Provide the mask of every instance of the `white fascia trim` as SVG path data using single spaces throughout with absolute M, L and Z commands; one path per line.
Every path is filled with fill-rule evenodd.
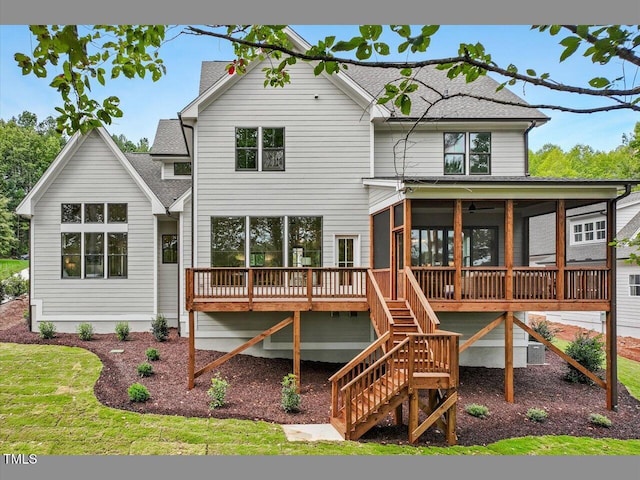
M 375 127 L 373 121 L 370 125 L 370 171 L 369 173 L 370 177 L 375 177 Z
M 34 215 L 35 201 L 44 192 L 57 176 L 67 162 L 77 150 L 86 138 L 77 131 L 69 140 L 43 175 L 38 181 L 34 187 L 25 197 L 21 202 L 16 209 L 16 213 L 29 219 Z
M 153 251 L 154 258 L 153 259 L 153 306 L 154 318 L 158 313 L 158 274 L 159 276 L 158 267 L 158 247 L 159 239 L 158 226 L 159 218 L 154 218 L 153 231 L 154 244 Z
M 363 181 L 363 185 L 368 186 L 383 187 L 392 189 L 397 190 L 402 190 L 404 187 L 404 183 L 394 180 L 386 179 L 364 178 Z
M 111 149 L 117 158 L 133 179 L 141 190 L 142 190 L 150 201 L 152 206 L 152 213 L 162 215 L 166 213 L 166 209 L 142 178 L 133 167 L 124 154 L 118 147 L 104 127 L 98 127 L 96 130 Z
M 173 204 L 169 207 L 169 211 L 173 213 L 173 212 L 180 213 L 184 212 L 184 207 L 185 203 L 190 196 L 191 194 L 191 189 L 188 189 L 188 190 L 175 200 Z

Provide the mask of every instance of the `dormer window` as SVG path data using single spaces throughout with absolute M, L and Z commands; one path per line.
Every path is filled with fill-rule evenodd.
M 174 162 L 173 164 L 174 176 L 190 176 L 191 174 L 191 163 L 189 162 Z
M 444 134 L 444 175 L 451 175 L 472 175 L 489 175 L 491 172 L 491 132 L 449 132 Z

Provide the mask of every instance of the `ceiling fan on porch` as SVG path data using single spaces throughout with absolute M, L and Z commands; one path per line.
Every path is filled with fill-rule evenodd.
M 475 202 L 472 201 L 468 208 L 468 213 L 473 213 L 477 211 L 484 210 L 493 210 L 497 207 L 491 206 L 476 206 Z

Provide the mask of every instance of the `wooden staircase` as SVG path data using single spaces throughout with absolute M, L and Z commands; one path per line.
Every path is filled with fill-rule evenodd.
M 402 406 L 406 399 L 409 404 L 409 441 L 413 443 L 432 425 L 437 424 L 446 434 L 447 443 L 456 444 L 455 417 L 457 397 L 458 371 L 458 334 L 437 329 L 439 322 L 423 293 L 416 291 L 417 284 L 409 269 L 405 291 L 410 293 L 407 299 L 391 299 L 385 298 L 372 273 L 368 276 L 367 295 L 372 323 L 379 338 L 330 378 L 332 390 L 331 424 L 348 440 L 356 440 L 392 412 L 396 413 L 396 422 L 402 422 Z M 428 390 L 429 401 L 425 404 L 419 397 L 420 390 Z M 418 419 L 419 411 L 426 413 L 427 417 L 421 424 Z
M 386 303 L 393 320 L 393 333 L 392 344 L 393 346 L 397 345 L 406 338 L 407 334 L 414 333 L 423 333 L 420 328 L 405 299 L 391 300 L 386 299 Z

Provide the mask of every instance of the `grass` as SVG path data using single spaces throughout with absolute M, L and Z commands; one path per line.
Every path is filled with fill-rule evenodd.
M 19 272 L 24 269 L 28 268 L 29 264 L 29 260 L 5 259 L 0 259 L 0 281 L 4 280 L 14 274 Z
M 105 407 L 94 397 L 93 388 L 102 368 L 100 360 L 92 353 L 76 347 L 0 343 L 0 452 L 48 455 L 146 455 L 150 454 L 229 455 L 530 455 L 639 455 L 640 440 L 597 439 L 566 436 L 528 437 L 504 440 L 485 446 L 421 447 L 352 442 L 288 442 L 280 425 L 258 421 L 193 418 L 152 414 L 141 414 Z M 640 376 L 640 364 L 630 366 L 634 375 Z

